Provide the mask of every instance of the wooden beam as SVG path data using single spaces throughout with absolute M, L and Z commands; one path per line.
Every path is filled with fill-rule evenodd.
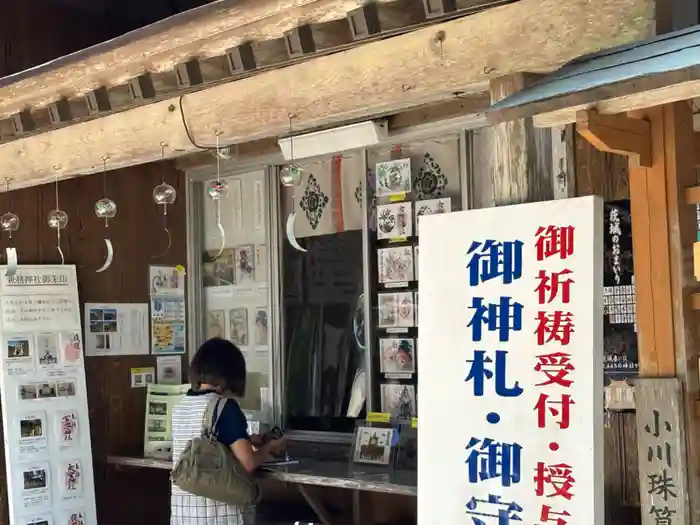
M 36 128 L 36 124 L 32 116 L 30 111 L 25 109 L 18 113 L 11 116 L 11 120 L 13 125 L 15 135 L 21 135 L 28 132 L 32 131 Z
M 129 81 L 129 91 L 131 96 L 134 101 L 140 101 L 152 99 L 156 97 L 156 91 L 152 77 L 149 73 L 145 73 Z
M 86 94 L 86 101 L 89 113 L 94 114 L 111 110 L 112 106 L 109 95 L 109 93 L 106 88 L 102 86 Z
M 253 48 L 252 43 L 246 42 L 227 51 L 228 64 L 232 75 L 236 75 L 256 69 L 257 65 Z
M 520 119 L 495 125 L 493 129 L 493 159 L 491 180 L 493 185 L 494 204 L 498 206 L 553 199 L 552 174 L 552 143 L 550 130 L 535 129 L 531 119 Z M 505 98 L 524 88 L 528 82 L 527 78 L 521 74 L 491 80 L 490 90 L 492 103 Z
M 51 123 L 55 125 L 68 122 L 73 119 L 72 113 L 68 99 L 62 98 L 48 105 L 49 116 Z
M 367 3 L 360 7 L 349 12 L 347 16 L 353 40 L 360 40 L 382 32 L 416 24 L 424 20 L 425 16 L 420 0 L 397 0 L 396 2 L 383 4 L 379 3 Z
M 220 0 L 179 14 L 109 41 L 61 58 L 12 76 L 9 82 L 0 80 L 0 118 L 7 117 L 27 107 L 44 107 L 59 95 L 68 96 L 81 95 L 101 85 L 109 87 L 121 84 L 145 71 L 156 72 L 169 71 L 176 65 L 196 56 L 202 59 L 225 54 L 227 50 L 248 41 L 281 38 L 285 32 L 294 28 L 302 21 L 308 24 L 345 20 L 347 12 L 363 5 L 366 0 Z M 389 3 L 396 0 L 373 0 L 382 3 Z
M 651 30 L 651 21 L 638 17 L 639 7 L 653 0 L 571 0 L 565 4 L 557 0 L 521 0 L 511 4 L 344 51 L 188 94 L 182 101 L 178 97 L 147 105 L 6 144 L 0 145 L 0 173 L 11 173 L 16 181 L 44 180 L 54 164 L 61 164 L 63 176 L 97 171 L 103 155 L 109 154 L 111 169 L 157 160 L 161 157 L 160 143 L 166 139 L 170 146 L 168 155 L 179 156 L 197 151 L 184 129 L 180 106 L 181 102 L 189 132 L 198 145 L 215 145 L 215 130 L 221 131 L 220 141 L 225 145 L 286 134 L 289 126 L 288 113 L 296 113 L 295 128 L 299 132 L 402 111 L 409 108 L 454 98 L 454 94 L 482 92 L 494 69 L 501 76 L 522 71 L 547 71 L 586 53 L 646 37 Z M 500 52 L 520 39 L 528 34 L 529 45 L 516 47 L 507 53 Z M 540 12 L 547 12 L 550 23 L 541 25 Z M 437 34 L 445 35 L 441 45 L 436 44 Z M 596 24 L 582 24 L 581 20 L 595 20 Z
M 651 128 L 649 122 L 641 119 L 635 119 L 622 115 L 607 116 L 598 114 L 595 110 L 580 111 L 577 115 L 576 130 L 599 150 L 629 156 L 636 156 L 640 166 L 652 167 L 651 150 Z
M 191 59 L 187 61 L 176 65 L 175 67 L 175 71 L 178 88 L 185 89 L 199 85 L 203 83 L 202 71 L 198 59 Z

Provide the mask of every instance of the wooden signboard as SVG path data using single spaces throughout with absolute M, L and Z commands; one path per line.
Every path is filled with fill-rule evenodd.
M 644 378 L 638 380 L 636 384 L 637 427 L 642 524 L 647 525 L 667 524 L 672 525 L 689 523 L 686 461 L 685 432 L 683 419 L 681 382 L 675 378 Z

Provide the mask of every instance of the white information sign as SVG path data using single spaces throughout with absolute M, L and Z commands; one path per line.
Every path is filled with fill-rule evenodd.
M 420 384 L 418 395 L 418 525 L 603 524 L 603 314 L 602 201 L 595 196 L 421 217 L 419 277 L 421 300 L 418 365 Z
M 26 525 L 32 523 L 48 523 L 58 525 L 96 525 L 96 515 L 93 472 L 79 302 L 75 267 L 71 265 L 48 266 L 20 266 L 12 277 L 5 276 L 5 266 L 0 266 L 0 302 L 3 306 L 0 321 L 1 355 L 0 359 L 2 412 L 4 434 L 10 520 L 11 525 Z

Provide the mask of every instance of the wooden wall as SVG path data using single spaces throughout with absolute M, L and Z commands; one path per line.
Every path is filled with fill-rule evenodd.
M 606 509 L 608 516 L 608 521 L 611 525 L 639 523 L 641 519 L 640 510 L 639 476 L 637 447 L 635 412 L 610 412 L 606 417 L 607 425 L 605 432 L 605 460 L 606 470 L 605 485 Z M 578 196 L 598 195 L 608 200 L 629 199 L 629 174 L 627 157 L 598 151 L 576 133 L 575 140 L 576 192 Z
M 108 194 L 117 204 L 119 211 L 107 230 L 93 212 L 94 202 L 103 196 L 103 175 L 96 175 L 64 181 L 59 184 L 60 207 L 68 213 L 69 223 L 62 236 L 62 246 L 67 262 L 77 266 L 81 305 L 85 302 L 130 302 L 147 303 L 149 287 L 148 270 L 150 264 L 186 265 L 185 176 L 169 163 L 155 163 L 107 173 Z M 124 357 L 86 357 L 86 372 L 99 521 L 101 525 L 120 525 L 138 517 L 138 523 L 167 523 L 169 503 L 169 486 L 166 473 L 143 469 L 122 473 L 104 464 L 108 454 L 142 455 L 145 409 L 145 389 L 130 389 L 130 367 L 156 366 L 154 356 L 128 356 Z M 47 225 L 47 215 L 55 206 L 55 185 L 47 185 L 0 194 L 0 209 L 14 211 L 21 219 L 20 229 L 14 236 L 20 264 L 61 263 L 56 248 L 56 234 Z M 168 244 L 162 229 L 162 213 L 152 199 L 152 190 L 163 178 L 177 189 L 178 197 L 175 204 L 169 209 L 168 222 L 172 238 L 171 250 L 163 259 L 153 260 L 153 256 L 163 252 Z M 8 525 L 4 458 L 0 458 L 0 525 Z M 105 256 L 104 233 L 109 234 L 116 250 L 112 267 L 100 275 L 94 271 L 102 265 Z

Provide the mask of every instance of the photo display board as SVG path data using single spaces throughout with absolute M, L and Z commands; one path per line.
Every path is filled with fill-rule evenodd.
M 476 523 L 577 524 L 603 525 L 603 203 L 597 196 L 428 216 L 421 219 L 420 256 L 421 311 L 418 364 L 421 374 L 418 404 L 418 523 L 422 525 L 464 525 Z
M 74 265 L 20 266 L 12 277 L 6 277 L 6 267 L 0 265 L 0 337 L 2 341 L 2 357 L 0 361 L 2 408 L 10 519 L 10 525 L 96 525 L 96 514 L 90 433 L 76 269 Z

